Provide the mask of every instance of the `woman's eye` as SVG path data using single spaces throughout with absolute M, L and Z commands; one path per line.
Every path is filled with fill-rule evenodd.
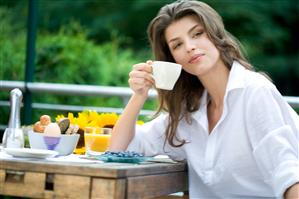
M 181 45 L 181 43 L 178 43 L 174 45 L 173 48 L 174 50 L 180 47 Z
M 198 37 L 203 34 L 203 31 L 199 31 L 195 33 L 193 37 L 196 37 L 194 38 Z

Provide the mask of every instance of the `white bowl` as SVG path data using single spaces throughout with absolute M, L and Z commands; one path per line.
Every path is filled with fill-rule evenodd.
M 65 134 L 60 135 L 60 137 L 52 137 L 46 136 L 42 133 L 37 133 L 33 131 L 29 131 L 28 134 L 29 139 L 30 147 L 34 149 L 45 149 L 57 151 L 60 155 L 67 155 L 72 154 L 74 150 L 76 147 L 80 135 L 78 134 L 67 135 Z

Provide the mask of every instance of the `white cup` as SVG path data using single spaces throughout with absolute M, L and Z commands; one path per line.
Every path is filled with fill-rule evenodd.
M 155 81 L 155 84 L 156 88 L 167 90 L 172 90 L 174 86 L 180 75 L 182 66 L 179 64 L 174 63 L 170 62 L 160 61 L 154 61 L 152 65 L 153 72 L 153 76 Z

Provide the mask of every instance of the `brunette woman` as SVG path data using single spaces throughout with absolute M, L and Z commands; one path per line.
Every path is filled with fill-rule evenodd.
M 299 156 L 298 152 L 299 134 L 299 117 L 285 101 L 274 85 L 263 75 L 253 71 L 253 67 L 244 57 L 241 51 L 239 43 L 225 28 L 221 18 L 217 12 L 205 3 L 197 1 L 178 1 L 161 8 L 158 14 L 151 22 L 148 29 L 148 35 L 156 60 L 181 63 L 183 70 L 173 90 L 169 91 L 157 89 L 160 105 L 158 111 L 160 115 L 151 121 L 141 126 L 135 126 L 136 119 L 148 96 L 148 91 L 155 84 L 152 75 L 151 61 L 134 65 L 129 75 L 129 84 L 134 93 L 114 128 L 110 147 L 112 151 L 131 150 L 143 153 L 148 156 L 153 156 L 159 154 L 166 154 L 176 160 L 186 160 L 189 168 L 189 190 L 190 198 L 275 198 L 279 197 L 292 198 L 298 197 L 299 187 Z

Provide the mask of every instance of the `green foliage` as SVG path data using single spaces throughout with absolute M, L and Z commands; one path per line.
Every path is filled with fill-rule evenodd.
M 216 9 L 223 18 L 227 29 L 237 37 L 244 45 L 250 60 L 255 67 L 259 70 L 265 71 L 271 78 L 283 95 L 290 95 L 299 96 L 299 87 L 294 85 L 299 85 L 299 51 L 299 47 L 297 39 L 298 31 L 297 32 L 299 11 L 298 2 L 291 0 L 278 0 L 256 1 L 252 0 L 250 1 L 241 1 L 237 3 L 234 1 L 211 1 L 210 5 Z
M 297 28 L 299 24 L 298 16 L 299 10 L 298 2 L 295 0 L 270 0 L 262 1 L 256 0 L 242 1 L 228 0 L 224 1 L 206 0 L 205 2 L 217 10 L 223 19 L 227 30 L 237 37 L 244 45 L 250 60 L 257 69 L 265 71 L 270 75 L 280 91 L 285 95 L 299 95 L 299 87 L 294 85 L 299 85 L 299 52 L 298 54 L 299 46 L 297 41 L 298 33 Z M 69 24 L 76 20 L 86 31 L 87 40 L 91 40 L 98 44 L 111 41 L 111 32 L 117 32 L 117 36 L 121 36 L 123 42 L 118 42 L 119 47 L 133 48 L 134 52 L 149 51 L 149 47 L 147 39 L 146 30 L 148 23 L 156 14 L 161 7 L 167 3 L 173 2 L 173 0 L 146 1 L 142 0 L 103 0 L 97 1 L 91 0 L 77 1 L 63 0 L 54 1 L 52 0 L 38 0 L 38 26 L 39 30 L 56 34 L 65 24 Z M 9 13 L 17 24 L 21 24 L 25 22 L 23 19 L 27 17 L 27 5 L 26 1 L 11 0 L 4 0 L 1 5 L 9 7 L 14 11 Z
M 125 38 L 115 33 L 112 34 L 110 41 L 99 45 L 87 39 L 85 30 L 76 21 L 62 27 L 57 33 L 41 32 L 38 34 L 36 52 L 36 63 L 34 77 L 34 82 L 64 83 L 115 86 L 127 86 L 128 74 L 131 69 L 132 65 L 143 60 L 141 57 L 128 48 L 121 48 L 121 44 L 125 41 Z M 1 42 L 5 48 L 1 49 L 0 56 L 3 61 L 0 65 L 1 71 L 1 79 L 14 80 L 23 80 L 25 48 L 24 41 L 25 33 L 20 31 L 17 35 L 13 34 L 9 19 L 4 17 L 0 19 L 0 23 L 7 27 L 5 30 L 1 31 Z M 47 94 L 33 94 L 33 101 L 40 103 L 60 104 L 90 106 L 117 107 L 124 107 L 123 103 L 121 99 L 117 97 L 70 96 Z M 46 113 L 54 116 L 61 113 L 57 111 L 34 110 L 34 120 L 37 120 L 39 116 Z M 3 119 L 8 118 L 8 109 L 1 109 L 1 114 L 7 116 L 0 119 L 2 123 L 7 123 Z M 8 92 L 0 92 L 0 100 L 8 100 Z M 153 101 L 146 106 L 153 108 Z M 24 49 L 17 52 L 13 49 Z M 9 12 L 4 10 L 4 14 Z M 10 59 L 13 57 L 17 59 Z
M 4 8 L 5 7 L 0 7 L 0 67 L 0 80 L 22 80 L 24 79 L 22 71 L 24 71 L 25 59 L 25 46 L 26 48 L 24 29 L 19 23 L 15 23 L 14 26 L 11 25 L 13 20 L 13 10 Z M 7 124 L 8 122 L 9 109 L 6 107 L 0 107 L 0 124 Z M 0 100 L 9 100 L 9 92 L 0 91 Z
M 38 27 L 36 57 L 36 64 L 34 80 L 43 82 L 123 86 L 127 86 L 128 73 L 132 65 L 150 58 L 149 47 L 147 39 L 146 30 L 148 23 L 157 13 L 160 7 L 174 0 L 147 1 L 143 0 L 81 0 L 77 1 L 63 0 L 38 0 Z M 269 74 L 283 95 L 299 96 L 299 68 L 298 22 L 299 4 L 294 0 L 273 0 L 261 1 L 257 0 L 243 1 L 228 0 L 222 1 L 206 0 L 205 2 L 215 8 L 223 18 L 227 30 L 237 37 L 245 47 L 249 59 L 258 70 L 262 70 Z M 0 80 L 24 80 L 26 36 L 26 19 L 28 15 L 28 1 L 12 0 L 1 0 L 0 8 Z M 33 100 L 39 102 L 97 106 L 107 106 L 120 107 L 122 103 L 120 99 L 116 98 L 78 97 L 47 95 L 35 94 Z M 0 107 L 0 123 L 4 123 L 2 115 L 7 115 L 7 109 Z M 8 99 L 8 92 L 0 92 L 0 100 Z M 154 102 L 145 105 L 146 108 L 154 108 Z M 43 114 L 41 110 L 36 110 L 35 115 Z
M 12 19 L 13 11 L 0 7 L 0 45 L 1 43 L 0 50 L 0 80 L 23 80 L 24 78 L 23 73 L 19 73 L 24 71 L 25 59 L 25 50 L 26 44 L 24 28 L 17 25 L 12 27 Z
M 66 24 L 75 19 L 80 22 L 83 26 L 88 28 L 88 37 L 100 43 L 105 41 L 110 40 L 109 34 L 116 30 L 124 36 L 132 39 L 129 45 L 138 49 L 146 47 L 147 43 L 146 35 L 145 31 L 148 23 L 158 10 L 160 6 L 168 2 L 172 2 L 172 0 L 147 1 L 141 0 L 104 0 L 96 1 L 92 0 L 76 1 L 72 1 L 71 6 L 69 0 L 61 1 L 44 0 L 39 2 L 39 10 L 41 14 L 39 20 L 39 24 L 42 29 L 46 29 L 54 33 L 62 24 Z M 66 8 L 68 12 L 65 12 Z M 80 12 L 80 15 L 76 14 Z
M 43 34 L 43 36 L 38 38 L 37 47 L 37 59 L 35 75 L 35 80 L 39 82 L 56 82 L 65 83 L 84 84 L 107 85 L 126 85 L 127 75 L 132 65 L 137 61 L 130 49 L 119 49 L 119 39 L 116 37 L 110 42 L 105 43 L 101 45 L 96 45 L 91 41 L 87 40 L 85 32 L 80 27 L 77 23 L 73 23 L 68 26 L 63 27 L 57 34 Z
M 64 27 L 56 34 L 43 34 L 43 37 L 38 37 L 37 48 L 37 52 L 35 78 L 35 82 L 54 82 L 76 84 L 105 85 L 112 86 L 127 86 L 128 74 L 133 64 L 139 61 L 137 57 L 133 56 L 133 52 L 129 49 L 119 49 L 121 37 L 115 37 L 109 42 L 104 43 L 100 45 L 96 45 L 91 41 L 87 40 L 86 34 L 79 24 L 74 22 L 69 25 Z M 111 98 L 83 97 L 75 96 L 73 97 L 46 95 L 47 97 L 43 94 L 42 96 L 35 95 L 37 101 L 40 102 L 73 104 L 95 106 L 106 106 L 121 107 L 122 103 L 119 99 Z

